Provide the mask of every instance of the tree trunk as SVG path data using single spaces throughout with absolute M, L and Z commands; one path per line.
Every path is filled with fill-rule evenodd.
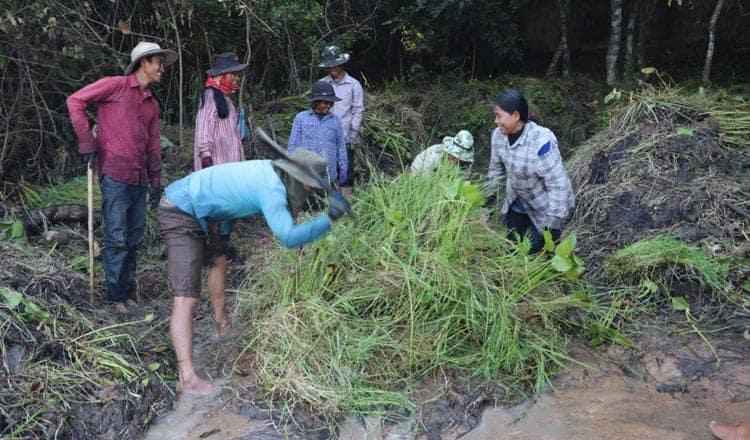
M 628 75 L 632 75 L 635 71 L 634 52 L 635 28 L 638 11 L 637 6 L 637 0 L 633 0 L 632 3 L 632 8 L 629 15 L 626 33 L 625 58 L 624 63 L 624 70 Z
M 177 44 L 178 64 L 179 69 L 178 76 L 179 87 L 178 91 L 179 121 L 179 144 L 181 148 L 185 145 L 184 138 L 184 122 L 183 118 L 184 112 L 183 89 L 183 74 L 182 45 L 177 18 L 169 1 L 167 4 L 174 26 Z
M 711 18 L 709 26 L 709 38 L 703 73 L 703 80 L 708 81 L 710 77 L 710 73 L 712 65 L 712 60 L 715 47 L 715 38 L 716 26 L 725 0 L 718 0 Z
M 622 23 L 622 4 L 623 0 L 611 0 L 611 30 L 610 37 L 606 59 L 606 81 L 608 85 L 612 86 L 617 83 L 617 63 L 621 45 Z
M 563 77 L 568 77 L 570 74 L 570 57 L 568 41 L 567 16 L 569 9 L 569 0 L 560 0 L 561 16 L 561 42 L 563 46 L 562 57 L 563 55 L 562 73 Z
M 569 76 L 570 70 L 570 59 L 568 47 L 567 16 L 568 6 L 569 0 L 558 0 L 558 4 L 560 13 L 560 29 L 561 33 L 559 45 L 547 70 L 545 76 L 552 76 L 557 69 L 562 57 L 562 75 L 565 77 Z

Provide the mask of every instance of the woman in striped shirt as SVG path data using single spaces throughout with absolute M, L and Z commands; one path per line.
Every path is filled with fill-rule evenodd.
M 229 52 L 215 55 L 213 61 L 214 67 L 206 71 L 208 78 L 198 97 L 195 129 L 194 152 L 194 169 L 197 171 L 212 165 L 246 160 L 240 136 L 237 128 L 238 114 L 231 100 L 231 95 L 240 88 L 240 80 L 248 64 L 240 64 L 236 54 Z

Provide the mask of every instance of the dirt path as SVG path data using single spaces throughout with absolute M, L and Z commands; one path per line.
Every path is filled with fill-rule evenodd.
M 709 349 L 697 337 L 669 335 L 662 328 L 639 340 L 644 354 L 612 348 L 602 356 L 582 347 L 574 356 L 594 368 L 575 367 L 563 372 L 554 383 L 556 393 L 548 390 L 534 402 L 529 401 L 512 408 L 487 408 L 477 426 L 470 431 L 461 426 L 443 432 L 439 439 L 486 440 L 502 438 L 510 440 L 605 439 L 652 439 L 667 440 L 712 438 L 707 426 L 711 419 L 731 424 L 750 419 L 750 345 L 739 336 L 726 338 L 716 345 L 723 360 L 719 370 Z M 209 401 L 198 399 L 180 399 L 175 410 L 161 419 L 151 428 L 145 439 L 226 439 L 263 440 L 307 437 L 295 432 L 284 432 L 267 414 L 237 400 L 235 396 L 248 386 L 230 378 L 225 383 L 222 395 Z M 337 438 L 341 440 L 428 439 L 425 435 L 415 436 L 415 423 L 386 427 L 376 420 L 352 418 L 343 425 Z M 205 344 L 200 356 L 202 362 L 210 362 L 216 351 L 211 344 Z

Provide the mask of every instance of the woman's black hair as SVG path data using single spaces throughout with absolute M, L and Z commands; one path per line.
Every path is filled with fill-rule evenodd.
M 222 119 L 226 118 L 228 116 L 229 112 L 228 104 L 224 95 L 221 91 L 215 88 L 211 87 L 205 87 L 199 94 L 198 99 L 196 103 L 196 111 L 204 106 L 205 95 L 208 90 L 213 90 L 213 97 L 219 118 Z
M 519 113 L 520 119 L 525 123 L 529 121 L 529 115 L 528 104 L 521 92 L 513 89 L 509 89 L 493 98 L 491 102 L 493 107 L 498 107 L 511 114 L 516 111 Z

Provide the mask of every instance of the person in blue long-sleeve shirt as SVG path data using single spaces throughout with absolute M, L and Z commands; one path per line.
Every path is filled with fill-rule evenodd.
M 316 180 L 293 162 L 281 159 L 276 161 L 264 160 L 243 161 L 216 165 L 193 173 L 169 185 L 159 205 L 159 223 L 167 243 L 169 276 L 174 298 L 170 327 L 170 332 L 179 367 L 179 385 L 182 393 L 197 395 L 212 394 L 217 388 L 216 384 L 197 375 L 192 357 L 193 335 L 192 331 L 193 309 L 198 301 L 201 288 L 201 267 L 206 264 L 210 265 L 207 283 L 210 298 L 217 324 L 217 337 L 229 332 L 231 322 L 224 309 L 226 298 L 226 274 L 214 260 L 218 258 L 226 258 L 231 228 L 234 221 L 255 214 L 262 214 L 274 235 L 288 248 L 294 248 L 315 240 L 330 230 L 331 224 L 344 214 L 349 205 L 341 194 L 331 194 L 328 212 L 317 216 L 301 224 L 295 225 L 294 219 L 310 193 L 320 188 Z M 325 174 L 326 161 L 316 153 L 300 150 L 291 155 L 296 161 L 308 164 L 320 174 Z
M 346 145 L 345 132 L 338 116 L 332 113 L 331 109 L 340 98 L 336 97 L 333 86 L 326 82 L 320 81 L 312 85 L 310 101 L 311 101 L 311 109 L 305 110 L 296 115 L 293 122 L 286 151 L 290 154 L 299 149 L 303 149 L 314 152 L 325 158 L 327 162 L 327 174 L 330 181 L 342 183 L 349 181 L 348 171 L 349 165 Z

